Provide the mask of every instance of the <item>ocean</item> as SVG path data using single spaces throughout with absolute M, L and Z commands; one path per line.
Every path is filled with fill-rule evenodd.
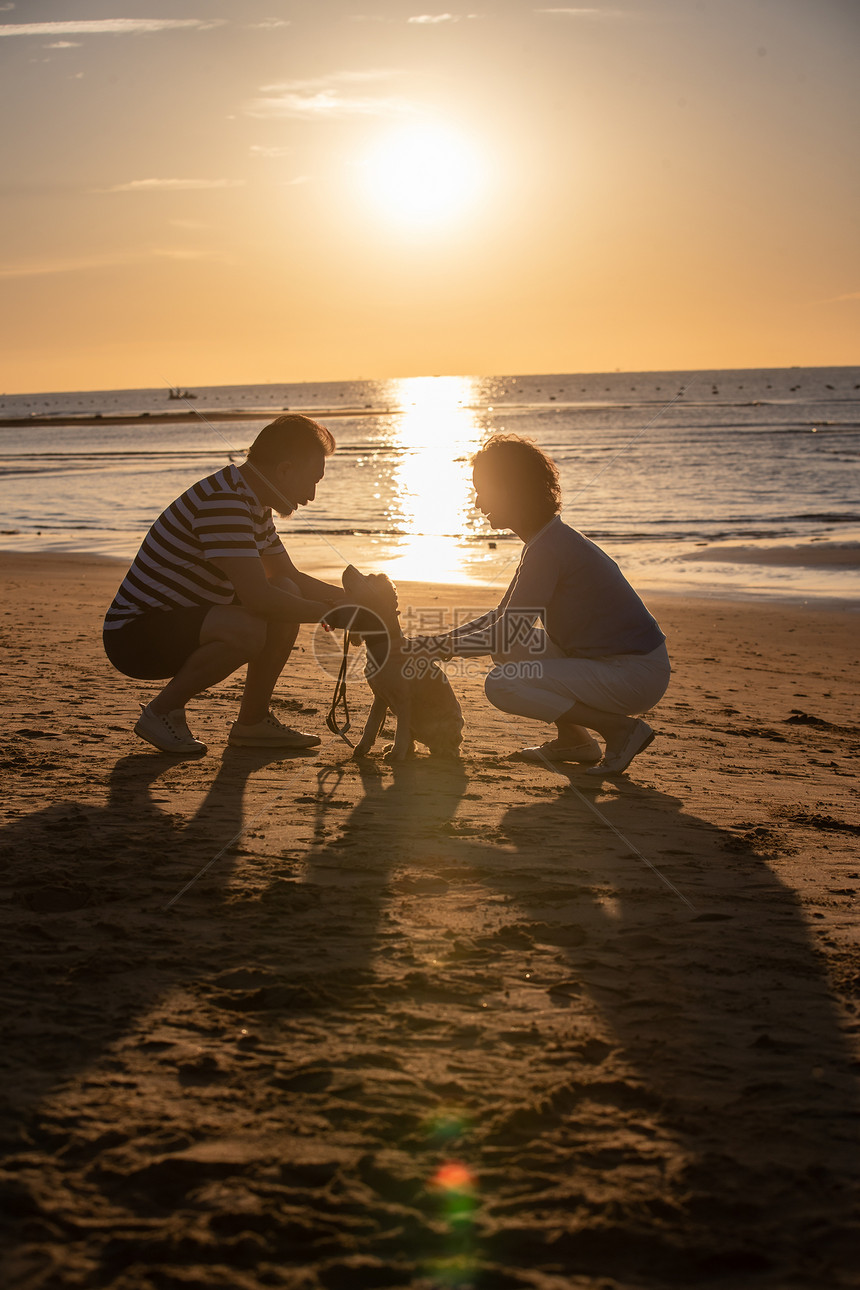
M 298 566 L 330 576 L 348 561 L 410 581 L 505 586 L 520 550 L 515 537 L 491 531 L 473 503 L 468 459 L 489 432 L 504 431 L 531 437 L 556 459 L 563 483 L 565 519 L 605 548 L 641 590 L 704 595 L 860 598 L 860 367 L 423 378 L 298 384 L 195 387 L 193 399 L 169 399 L 165 388 L 1 396 L 0 408 L 0 548 L 28 551 L 97 553 L 130 560 L 151 521 L 185 486 L 241 456 L 259 428 L 285 409 L 304 411 L 329 425 L 339 445 L 313 503 L 279 525 Z M 154 418 L 175 411 L 194 414 L 191 420 L 165 423 Z

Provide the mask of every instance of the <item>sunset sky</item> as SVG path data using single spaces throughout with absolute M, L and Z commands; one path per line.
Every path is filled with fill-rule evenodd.
M 643 0 L 578 8 L 496 0 L 450 11 L 404 0 L 15 0 L 0 0 L 2 366 L 0 392 L 388 377 L 443 373 L 562 372 L 857 363 L 860 314 L 860 95 L 857 88 L 860 10 L 856 0 Z

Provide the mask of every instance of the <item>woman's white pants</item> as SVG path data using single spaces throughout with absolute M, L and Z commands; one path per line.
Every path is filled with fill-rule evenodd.
M 657 704 L 668 688 L 671 668 L 665 643 L 647 655 L 625 654 L 596 658 L 566 657 L 541 628 L 535 628 L 526 640 L 518 643 L 505 657 L 494 656 L 495 667 L 485 677 L 485 692 L 491 704 L 503 711 L 548 722 L 554 722 L 578 702 L 599 710 L 619 715 L 638 715 Z

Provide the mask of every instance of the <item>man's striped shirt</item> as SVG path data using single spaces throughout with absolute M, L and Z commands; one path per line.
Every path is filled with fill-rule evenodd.
M 202 605 L 228 605 L 236 598 L 233 586 L 211 561 L 221 557 L 270 555 L 285 552 L 274 526 L 271 509 L 263 507 L 239 471 L 233 464 L 192 485 L 159 516 L 148 532 L 107 613 L 104 626 L 106 630 L 118 629 L 141 614 Z

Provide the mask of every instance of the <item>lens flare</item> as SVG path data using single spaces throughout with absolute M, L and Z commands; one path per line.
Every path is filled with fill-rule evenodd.
M 473 1194 L 475 1183 L 474 1176 L 466 1166 L 457 1162 L 450 1162 L 443 1165 L 438 1169 L 433 1177 L 431 1185 L 447 1192 L 452 1198 L 461 1193 Z
M 474 1222 L 479 1203 L 476 1177 L 466 1164 L 456 1160 L 448 1160 L 437 1168 L 429 1183 L 429 1190 L 437 1196 L 446 1230 L 446 1251 L 443 1256 L 433 1261 L 429 1268 L 434 1286 L 468 1290 L 473 1286 L 477 1267 L 474 1245 Z

